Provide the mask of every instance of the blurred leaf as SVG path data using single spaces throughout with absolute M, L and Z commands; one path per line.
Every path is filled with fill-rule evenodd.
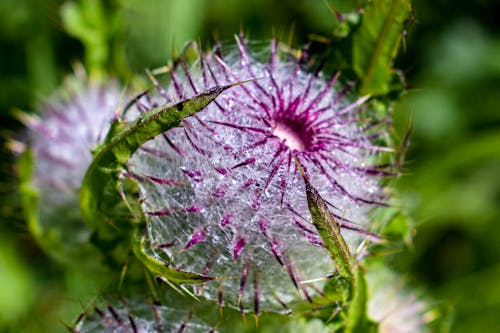
M 412 11 L 410 0 L 381 0 L 371 2 L 365 6 L 360 26 L 353 36 L 353 68 L 361 81 L 361 86 L 360 91 L 361 95 L 380 95 L 387 94 L 390 90 L 390 84 L 394 73 L 392 69 L 392 63 L 397 53 L 405 25 Z
M 214 1 L 207 2 L 202 0 L 121 0 L 124 11 L 124 19 L 127 31 L 127 47 L 126 52 L 130 63 L 133 69 L 142 71 L 145 66 L 152 68 L 164 65 L 167 59 L 172 57 L 176 47 L 181 47 L 187 40 L 197 40 L 202 32 L 201 26 L 206 15 L 206 7 L 215 7 Z M 223 5 L 228 6 L 226 0 Z
M 29 310 L 35 298 L 33 292 L 34 288 L 32 276 L 17 252 L 14 251 L 11 241 L 0 237 L 0 295 L 0 325 L 4 327 L 17 320 Z
M 84 45 L 85 51 L 85 65 L 91 74 L 103 74 L 108 73 L 115 69 L 123 76 L 129 72 L 125 65 L 123 46 L 120 43 L 119 36 L 123 28 L 123 24 L 120 9 L 118 5 L 110 4 L 105 1 L 99 0 L 83 0 L 78 2 L 68 1 L 61 8 L 61 14 L 65 30 L 72 36 L 77 39 Z
M 474 332 L 484 332 L 491 331 L 493 318 L 488 318 L 488 321 L 483 321 L 482 318 L 483 313 L 492 312 L 497 314 L 500 309 L 500 286 L 498 282 L 500 279 L 500 263 L 462 278 L 451 281 L 437 290 L 437 294 L 450 300 L 455 304 L 456 312 L 456 316 L 460 318 L 460 322 L 465 322 L 466 324 L 463 328 L 455 324 L 454 332 L 469 332 L 472 327 Z

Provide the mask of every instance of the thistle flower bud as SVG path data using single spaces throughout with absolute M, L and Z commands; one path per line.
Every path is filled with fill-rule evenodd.
M 427 325 L 434 318 L 428 304 L 415 293 L 411 291 L 406 287 L 401 279 L 394 273 L 382 267 L 377 268 L 368 273 L 369 292 L 371 297 L 368 303 L 368 312 L 370 317 L 379 323 L 379 333 L 425 333 L 430 331 Z
M 215 86 L 250 80 L 227 91 L 201 112 L 184 120 L 182 126 L 169 131 L 142 146 L 129 162 L 129 171 L 141 188 L 142 206 L 148 220 L 147 229 L 150 255 L 172 267 L 200 274 L 223 278 L 203 285 L 197 292 L 220 302 L 258 313 L 263 309 L 288 311 L 293 302 L 321 295 L 322 277 L 330 276 L 335 269 L 319 235 L 311 223 L 304 183 L 296 164 L 300 163 L 307 178 L 327 202 L 352 246 L 356 245 L 369 220 L 370 211 L 384 199 L 378 177 L 391 174 L 376 164 L 379 153 L 390 149 L 372 143 L 380 134 L 374 121 L 365 120 L 363 104 L 367 98 L 352 99 L 347 97 L 350 87 L 341 85 L 336 74 L 329 78 L 303 71 L 298 58 L 278 52 L 276 40 L 271 41 L 268 62 L 261 62 L 249 52 L 244 40 L 237 38 L 238 51 L 224 55 L 219 50 L 201 55 L 192 67 L 181 61 L 171 71 L 171 84 L 165 89 L 157 85 L 158 95 L 151 99 L 140 99 L 137 106 L 141 111 L 155 107 L 154 101 L 160 97 L 169 102 L 181 100 Z M 303 280 L 318 281 L 301 284 Z
M 21 118 L 29 130 L 27 139 L 34 161 L 33 173 L 30 185 L 36 192 L 38 197 L 37 207 L 26 205 L 25 210 L 35 209 L 35 212 L 27 213 L 37 217 L 29 221 L 30 230 L 46 250 L 63 260 L 71 258 L 68 262 L 74 262 L 75 258 L 70 257 L 77 248 L 90 247 L 88 243 L 88 234 L 81 219 L 78 194 L 86 170 L 92 161 L 92 150 L 104 139 L 122 97 L 118 85 L 114 82 L 102 83 L 89 80 L 83 74 L 78 77 L 67 80 L 63 89 L 51 98 L 41 103 L 39 115 L 22 114 Z
M 77 333 L 90 333 L 94 332 L 105 333 L 152 333 L 156 332 L 169 333 L 189 332 L 190 333 L 214 333 L 219 331 L 215 326 L 210 326 L 201 319 L 195 316 L 192 310 L 187 307 L 171 307 L 156 303 L 126 299 L 113 305 L 108 304 L 100 308 L 96 306 L 90 311 L 88 311 L 80 316 L 71 331 Z

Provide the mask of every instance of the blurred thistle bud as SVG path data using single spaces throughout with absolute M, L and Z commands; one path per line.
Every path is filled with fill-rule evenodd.
M 42 247 L 52 255 L 61 260 L 71 263 L 82 263 L 74 256 L 87 257 L 81 251 L 85 248 L 90 248 L 88 231 L 83 224 L 79 207 L 79 191 L 83 177 L 92 160 L 92 151 L 105 137 L 116 111 L 120 105 L 122 94 L 117 82 L 109 81 L 105 83 L 88 79 L 82 69 L 75 76 L 66 80 L 64 87 L 51 97 L 41 103 L 37 114 L 21 113 L 19 117 L 28 129 L 26 142 L 29 149 L 21 156 L 19 165 L 21 177 L 21 190 L 25 212 L 30 230 Z
M 368 231 L 372 209 L 383 205 L 386 199 L 380 178 L 392 174 L 389 165 L 382 163 L 384 152 L 391 152 L 385 142 L 384 120 L 371 118 L 364 104 L 369 97 L 351 98 L 351 85 L 340 84 L 339 73 L 325 79 L 321 73 L 308 73 L 302 68 L 300 52 L 282 52 L 273 38 L 267 56 L 251 53 L 244 38 L 236 38 L 238 50 L 224 55 L 220 48 L 206 54 L 200 53 L 194 64 L 190 66 L 183 60 L 175 62 L 169 72 L 171 81 L 167 88 L 162 88 L 155 77 L 151 77 L 159 93 L 152 97 L 145 96 L 137 101 L 137 108 L 143 112 L 163 103 L 183 100 L 215 86 L 250 80 L 228 90 L 202 111 L 182 121 L 182 126 L 168 131 L 142 146 L 129 161 L 129 173 L 139 183 L 143 210 L 148 220 L 146 233 L 149 255 L 169 266 L 186 271 L 221 278 L 207 283 L 196 290 L 200 295 L 240 308 L 241 312 L 268 310 L 288 312 L 295 302 L 319 296 L 326 277 L 336 270 L 312 222 L 307 203 L 305 186 L 296 163 L 300 163 L 307 178 L 328 204 L 352 250 L 366 237 L 377 237 Z
M 426 333 L 431 331 L 428 324 L 436 319 L 438 314 L 427 303 L 424 299 L 405 286 L 403 280 L 394 273 L 384 267 L 380 266 L 368 271 L 367 277 L 370 297 L 368 304 L 368 315 L 379 324 L 379 333 Z
M 171 307 L 163 305 L 157 302 L 152 303 L 144 300 L 122 299 L 119 301 L 114 301 L 112 306 L 108 303 L 101 308 L 94 306 L 79 316 L 73 328 L 69 328 L 71 332 L 80 333 L 152 333 L 156 332 L 169 333 L 187 332 L 192 333 L 213 333 L 218 332 L 216 325 L 210 326 L 205 322 L 204 318 L 197 317 L 189 306 L 179 306 Z

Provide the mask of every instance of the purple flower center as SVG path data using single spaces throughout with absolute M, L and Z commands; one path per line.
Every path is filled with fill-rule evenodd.
M 278 138 L 286 144 L 292 151 L 296 151 L 303 152 L 309 148 L 314 135 L 312 130 L 308 130 L 306 126 L 302 123 L 296 119 L 278 118 L 275 122 L 272 133 L 274 136 Z

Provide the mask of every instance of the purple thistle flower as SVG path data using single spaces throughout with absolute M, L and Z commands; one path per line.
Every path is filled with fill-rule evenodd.
M 147 232 L 151 246 L 150 254 L 162 261 L 166 252 L 170 259 L 168 264 L 184 270 L 228 279 L 208 283 L 197 291 L 210 299 L 222 299 L 228 304 L 246 310 L 270 309 L 287 311 L 290 303 L 302 299 L 312 301 L 312 296 L 321 294 L 321 277 L 329 276 L 335 269 L 311 221 L 304 184 L 294 159 L 300 163 L 311 183 L 328 203 L 341 224 L 351 246 L 355 246 L 360 238 L 354 235 L 370 235 L 365 230 L 371 209 L 384 200 L 378 177 L 391 174 L 376 164 L 380 152 L 391 150 L 372 143 L 384 133 L 377 132 L 377 122 L 363 119 L 365 96 L 354 101 L 346 97 L 350 88 L 340 86 L 337 74 L 328 79 L 304 71 L 299 64 L 300 59 L 279 55 L 275 39 L 271 43 L 269 59 L 265 64 L 254 59 L 243 39 L 237 38 L 238 51 L 224 56 L 218 48 L 213 53 L 201 54 L 195 65 L 189 68 L 184 62 L 178 62 L 171 72 L 171 83 L 167 89 L 161 88 L 154 78 L 160 97 L 165 100 L 154 103 L 148 98 L 139 101 L 139 110 L 146 110 L 158 104 L 187 98 L 213 86 L 253 79 L 228 91 L 196 116 L 185 119 L 181 127 L 173 129 L 142 146 L 130 161 L 130 171 L 140 185 L 144 211 L 148 219 Z M 316 283 L 304 284 L 300 281 L 316 279 Z M 162 244 L 175 244 L 166 248 Z
M 38 206 L 34 216 L 38 217 L 38 221 L 29 221 L 30 230 L 43 248 L 57 258 L 68 263 L 81 265 L 85 259 L 93 265 L 98 262 L 96 253 L 85 252 L 92 248 L 88 242 L 89 233 L 82 220 L 79 205 L 79 190 L 85 173 L 92 160 L 92 151 L 104 138 L 122 98 L 117 82 L 102 83 L 88 79 L 82 71 L 79 76 L 67 80 L 64 87 L 49 99 L 43 102 L 39 109 L 39 115 L 23 114 L 19 116 L 28 128 L 27 139 L 34 158 L 34 172 L 31 184 L 38 194 Z
M 368 313 L 371 318 L 379 323 L 379 333 L 423 333 L 430 332 L 429 323 L 436 319 L 437 313 L 431 308 L 426 300 L 406 286 L 403 280 L 394 273 L 382 267 L 378 267 L 367 274 L 370 295 L 370 299 L 368 303 Z
M 78 190 L 85 173 L 92 160 L 92 151 L 104 138 L 122 98 L 118 85 L 112 82 L 104 84 L 84 78 L 70 80 L 66 82 L 65 88 L 66 98 L 57 97 L 43 103 L 40 109 L 40 116 L 30 115 L 23 115 L 23 121 L 30 130 L 29 139 L 36 161 L 35 183 L 41 188 L 47 187 L 65 192 L 73 192 Z

